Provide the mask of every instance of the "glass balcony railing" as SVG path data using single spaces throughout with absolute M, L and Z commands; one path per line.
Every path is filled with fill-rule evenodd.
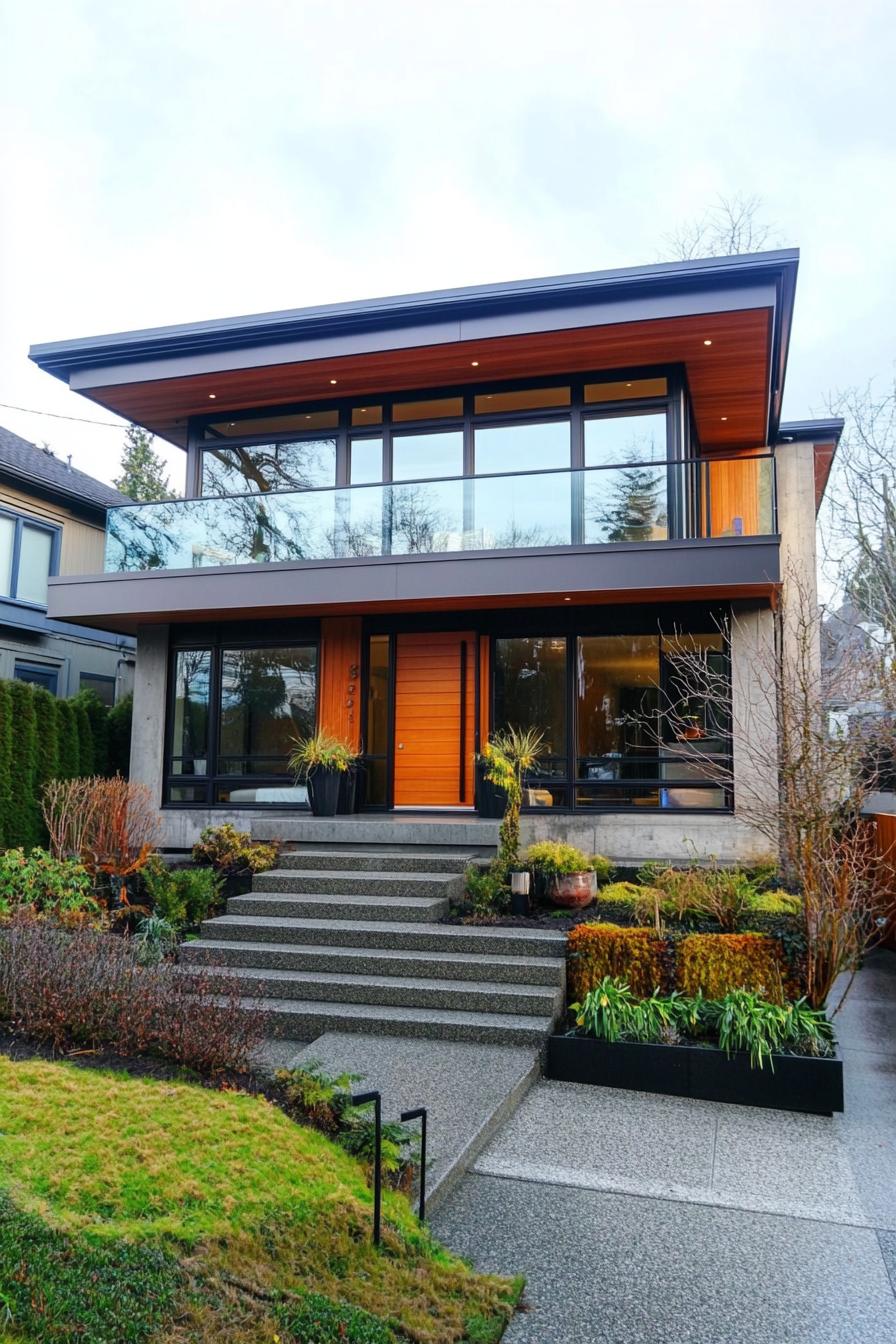
M 293 561 L 306 561 L 623 543 L 650 544 L 673 539 L 772 535 L 775 531 L 773 457 L 762 455 L 418 481 L 328 489 L 177 500 L 109 509 L 104 569 L 111 572 L 180 569 Z

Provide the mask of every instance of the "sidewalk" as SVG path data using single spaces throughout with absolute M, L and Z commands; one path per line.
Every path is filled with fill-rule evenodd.
M 449 1244 L 484 1268 L 527 1274 L 530 1312 L 514 1320 L 505 1338 L 509 1344 L 687 1344 L 896 1344 L 896 955 L 880 953 L 863 969 L 837 1022 L 845 1065 L 847 1113 L 830 1119 L 549 1082 L 538 1083 L 434 1219 L 434 1231 Z

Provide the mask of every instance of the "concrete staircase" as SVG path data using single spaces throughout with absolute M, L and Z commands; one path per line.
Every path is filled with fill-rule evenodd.
M 474 853 L 450 845 L 393 844 L 304 846 L 281 855 L 278 868 L 255 877 L 252 893 L 229 900 L 226 914 L 203 924 L 200 939 L 182 946 L 182 963 L 238 978 L 244 988 L 246 1006 L 265 1006 L 275 1033 L 287 1039 L 307 1042 L 332 1031 L 540 1047 L 562 1010 L 565 981 L 564 935 L 542 930 L 438 923 L 462 888 L 462 875 Z

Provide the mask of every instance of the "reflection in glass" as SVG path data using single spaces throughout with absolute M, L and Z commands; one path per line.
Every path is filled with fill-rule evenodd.
M 312 734 L 315 724 L 317 652 L 313 645 L 296 647 L 222 650 L 221 659 L 221 688 L 218 769 L 220 773 L 241 774 L 284 774 L 288 772 L 287 762 L 295 737 Z
M 0 515 L 0 595 L 11 596 L 12 569 L 16 529 L 15 519 Z
M 353 427 L 382 424 L 383 418 L 383 405 L 369 405 L 353 408 L 351 412 L 351 423 Z
M 369 658 L 365 772 L 366 776 L 366 800 L 368 804 L 383 805 L 387 803 L 387 758 L 389 746 L 389 694 L 390 642 L 388 635 L 374 635 L 369 638 Z
M 383 455 L 383 439 L 378 438 L 353 438 L 350 443 L 350 483 L 354 485 L 374 483 L 382 481 Z
M 19 563 L 16 595 L 19 600 L 42 605 L 47 604 L 48 582 L 52 552 L 52 535 L 44 530 L 23 525 L 21 532 Z
M 586 403 L 598 403 L 659 396 L 665 396 L 667 392 L 667 380 L 663 377 L 648 379 L 640 379 L 598 382 L 584 385 L 584 399 Z
M 571 400 L 570 387 L 527 388 L 509 391 L 477 394 L 474 399 L 474 414 L 504 413 L 547 408 L 569 406 Z
M 587 419 L 584 423 L 584 466 L 591 467 L 624 465 L 630 463 L 663 462 L 667 457 L 667 420 L 664 412 L 652 413 L 618 415 Z
M 400 402 L 393 403 L 392 418 L 394 423 L 441 418 L 460 418 L 463 414 L 463 397 L 456 397 Z
M 204 775 L 208 773 L 208 735 L 210 691 L 211 652 L 207 650 L 177 650 L 174 663 L 173 714 L 171 744 L 171 772 L 176 775 Z
M 513 549 L 571 544 L 571 509 L 570 474 L 544 475 L 539 474 L 476 479 L 470 484 L 469 491 L 472 507 L 465 547 L 472 550 Z
M 526 423 L 509 426 L 477 427 L 475 431 L 475 470 L 478 475 L 494 473 L 521 472 L 568 468 L 570 464 L 570 426 L 568 420 L 542 423 Z
M 392 437 L 392 475 L 394 481 L 462 476 L 463 472 L 463 431 L 453 431 L 413 434 L 397 434 Z
M 620 777 L 618 757 L 650 756 L 654 758 L 653 768 L 644 771 L 649 776 L 656 775 L 657 739 L 660 673 L 659 639 L 656 635 L 582 636 L 577 641 L 576 679 L 579 773 L 585 779 L 606 780 Z M 641 769 L 627 767 L 629 777 L 641 775 Z
M 336 439 L 320 439 L 289 443 L 235 447 L 206 448 L 203 453 L 202 476 L 202 493 L 207 496 L 258 493 L 334 486 L 336 477 Z
M 339 423 L 339 408 L 328 408 L 280 414 L 274 411 L 263 416 L 222 419 L 207 425 L 202 433 L 205 440 L 217 440 L 231 438 L 246 438 L 268 434 L 307 433 L 322 429 L 336 429 Z
M 494 640 L 494 724 L 497 731 L 511 727 L 535 729 L 543 735 L 543 753 L 555 757 L 554 770 L 559 765 L 565 776 L 566 740 L 566 640 L 562 638 L 512 637 Z
M 583 541 L 589 544 L 621 542 L 651 542 L 668 539 L 667 468 L 636 465 L 626 469 L 610 469 L 583 473 L 584 517 Z

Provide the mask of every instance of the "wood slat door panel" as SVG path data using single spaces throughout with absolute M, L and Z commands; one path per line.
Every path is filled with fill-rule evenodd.
M 395 701 L 394 806 L 447 807 L 473 805 L 473 758 L 475 735 L 475 634 L 449 631 L 442 634 L 399 634 L 396 640 Z M 463 722 L 463 789 L 461 785 L 461 737 Z M 462 707 L 462 681 L 465 685 L 465 703 Z M 466 673 L 462 677 L 462 656 Z

